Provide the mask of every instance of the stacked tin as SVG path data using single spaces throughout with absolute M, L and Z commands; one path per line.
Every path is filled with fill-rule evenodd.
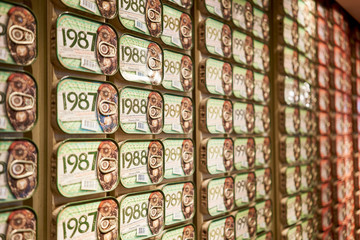
M 332 67 L 330 70 L 330 101 L 331 111 L 330 115 L 331 121 L 331 159 L 333 167 L 332 175 L 333 199 L 333 234 L 336 239 L 348 239 L 354 236 L 354 183 L 353 166 L 352 109 L 351 72 L 349 30 L 349 26 L 347 18 L 337 4 L 332 4 L 329 9 L 330 22 L 329 27 L 330 34 L 329 38 L 331 43 L 328 48 L 330 53 L 329 62 Z M 318 53 L 320 58 L 323 49 L 319 48 Z
M 317 146 L 316 131 L 317 127 L 316 118 L 316 66 L 316 2 L 309 0 L 290 1 L 284 0 L 279 2 L 280 6 L 276 15 L 277 35 L 277 44 L 276 55 L 278 64 L 276 70 L 277 83 L 274 85 L 276 90 L 274 99 L 275 123 L 279 130 L 274 134 L 277 144 L 275 158 L 279 160 L 274 173 L 279 177 L 276 182 L 279 192 L 277 202 L 277 228 L 281 239 L 311 239 L 316 238 L 318 222 L 316 217 L 317 211 L 317 197 L 316 193 L 317 181 L 317 172 L 316 168 L 317 158 Z
M 53 86 L 52 119 L 53 130 L 51 137 L 54 147 L 51 163 L 53 211 L 51 239 L 144 239 L 148 238 L 165 239 L 193 239 L 196 231 L 192 222 L 196 212 L 196 189 L 193 179 L 195 168 L 195 143 L 192 137 L 195 116 L 192 95 L 194 76 L 194 64 L 191 52 L 193 45 L 193 26 L 191 14 L 192 1 L 172 1 L 148 0 L 130 1 L 54 0 L 50 7 L 52 15 L 51 42 L 52 46 L 50 80 Z
M 197 36 L 199 36 L 198 49 L 195 53 L 196 60 L 199 64 L 197 71 L 196 99 L 199 115 L 197 122 L 200 131 L 196 135 L 199 163 L 197 174 L 197 182 L 200 199 L 198 205 L 201 212 L 197 218 L 197 226 L 202 228 L 198 235 L 199 239 L 272 239 L 272 214 L 273 210 L 272 191 L 271 149 L 270 132 L 270 113 L 269 109 L 270 93 L 270 57 L 269 44 L 270 36 L 269 13 L 269 1 L 235 0 L 231 1 L 209 0 L 196 1 L 195 7 L 198 11 L 194 14 L 199 25 Z
M 0 115 L 0 163 L 1 167 L 0 174 L 0 237 L 4 239 L 22 239 L 26 237 L 33 239 L 37 238 L 37 226 L 38 219 L 34 210 L 30 207 L 38 185 L 38 173 L 39 153 L 36 143 L 40 144 L 36 136 L 38 132 L 36 124 L 38 117 L 38 101 L 39 97 L 37 81 L 30 72 L 36 71 L 36 60 L 38 53 L 38 22 L 31 8 L 24 5 L 6 1 L 0 1 L 0 23 L 1 27 L 0 42 Z

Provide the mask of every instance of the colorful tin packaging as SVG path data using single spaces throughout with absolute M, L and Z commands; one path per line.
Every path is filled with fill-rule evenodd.
M 103 17 L 107 19 L 111 19 L 115 17 L 117 14 L 117 0 L 103 1 L 105 0 L 95 0 L 97 1 L 91 0 L 61 0 L 62 3 L 68 7 L 72 8 L 89 13 L 94 15 Z
M 118 90 L 113 84 L 108 82 L 92 81 L 74 78 L 64 78 L 57 84 L 56 91 L 56 124 L 61 131 L 70 134 L 99 134 L 114 133 L 118 127 Z
M 38 184 L 38 150 L 36 146 L 32 141 L 25 139 L 21 139 L 17 140 L 0 140 L 0 164 L 1 168 L 0 175 L 0 201 L 1 203 L 25 200 L 32 196 Z
M 134 134 L 158 134 L 162 132 L 163 126 L 163 111 L 164 103 L 163 96 L 159 92 L 155 91 L 148 90 L 129 87 L 126 87 L 121 90 L 120 95 L 119 107 L 120 109 L 120 126 L 125 133 Z
M 179 11 L 174 8 L 165 5 L 163 11 L 164 9 L 163 22 L 164 26 L 163 32 L 161 36 L 162 41 L 167 45 L 178 48 L 186 50 L 190 50 L 193 45 L 193 41 L 192 34 L 193 36 L 192 21 L 191 16 L 183 12 Z
M 118 66 L 118 48 L 117 33 L 110 25 L 73 14 L 65 13 L 59 16 L 56 23 L 56 56 L 61 66 L 69 70 L 91 73 L 109 75 L 113 75 L 117 72 Z
M 125 240 L 136 239 L 143 239 L 155 236 L 161 234 L 165 225 L 165 219 L 164 215 L 165 205 L 165 201 L 164 194 L 160 191 L 155 191 L 145 192 L 133 194 L 129 194 L 118 198 L 119 203 L 120 207 L 120 238 Z
M 27 66 L 33 63 L 37 56 L 37 22 L 36 18 L 30 9 L 22 5 L 14 4 L 6 2 L 0 2 L 0 13 L 2 17 L 0 21 L 1 30 L 0 37 L 1 44 L 0 47 L 0 62 L 13 65 Z
M 174 52 L 166 50 L 164 50 L 164 75 L 162 83 L 162 86 L 167 89 L 172 90 L 184 92 L 190 92 L 193 88 L 194 83 L 193 78 L 194 80 L 193 62 L 191 57 L 187 55 Z
M 171 134 L 190 134 L 193 130 L 193 103 L 191 98 L 169 94 L 164 94 L 164 123 L 163 132 Z
M 35 212 L 31 208 L 25 207 L 16 207 L 18 208 L 5 209 L 0 212 L 0 230 L 1 228 L 0 234 L 1 238 L 6 239 L 37 239 L 37 217 Z
M 163 31 L 163 6 L 160 0 L 129 1 L 123 0 L 118 0 L 118 15 L 120 22 L 126 29 L 141 33 L 154 37 L 159 37 Z
M 164 149 L 163 145 L 160 141 L 156 140 L 148 141 L 150 140 L 143 140 L 139 141 L 129 140 L 121 143 L 120 148 L 120 181 L 123 186 L 127 188 L 131 188 L 160 183 L 163 179 L 164 175 Z
M 87 201 L 72 203 L 60 207 L 54 211 L 53 215 L 55 227 L 54 225 L 53 237 L 63 240 L 68 239 L 81 239 L 85 238 L 91 240 L 95 240 L 108 238 L 113 239 L 118 239 L 119 229 L 119 208 L 118 202 L 113 198 L 103 198 L 101 199 L 89 200 Z
M 3 70 L 0 70 L 0 132 L 26 132 L 31 130 L 35 124 L 37 119 L 37 110 L 38 100 L 37 102 L 38 95 L 36 82 L 32 76 L 25 72 L 15 72 Z
M 119 45 L 119 71 L 122 77 L 126 80 L 132 82 L 136 82 L 145 84 L 158 85 L 162 84 L 163 76 L 163 50 L 157 43 L 149 41 L 129 35 L 125 35 L 120 36 Z
M 165 225 L 167 226 L 182 222 L 189 220 L 193 218 L 195 214 L 196 197 L 195 196 L 196 193 L 194 184 L 191 182 L 186 182 L 182 183 L 168 184 L 162 187 L 162 190 L 165 197 Z
M 113 190 L 117 187 L 119 180 L 119 151 L 117 143 L 110 139 L 103 139 L 93 140 L 89 139 L 75 140 L 74 139 L 61 142 L 56 151 L 56 169 L 56 187 L 60 194 L 66 197 L 73 197 L 97 193 L 106 192 Z

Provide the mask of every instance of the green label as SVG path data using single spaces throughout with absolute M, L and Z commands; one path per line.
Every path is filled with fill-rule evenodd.
M 231 170 L 232 169 L 233 161 L 232 162 L 233 154 L 233 148 L 231 139 L 209 139 L 207 143 L 206 154 L 206 165 L 207 169 L 210 174 L 217 174 L 226 172 Z
M 269 23 L 268 16 L 262 11 L 256 8 L 254 8 L 254 19 L 253 32 L 254 36 L 255 36 L 261 39 L 266 40 L 269 38 Z
M 298 23 L 302 25 L 302 26 L 306 26 L 306 22 L 305 22 L 308 16 L 306 15 L 310 14 L 309 11 L 308 7 L 306 5 L 303 0 L 298 0 L 298 12 L 297 19 Z
M 37 86 L 35 81 L 28 73 L 18 72 L 0 71 L 0 132 L 26 132 L 31 130 L 35 124 L 37 119 Z
M 301 172 L 301 190 L 307 191 L 305 190 L 307 190 L 311 187 L 313 179 L 312 178 L 312 167 L 309 163 L 309 165 L 302 165 L 300 166 Z
M 209 53 L 219 56 L 224 57 L 230 57 L 231 55 L 231 30 L 229 26 L 218 21 L 208 18 L 205 22 L 205 33 L 206 37 L 205 42 L 206 47 Z
M 14 141 L 0 141 L 0 202 L 3 203 L 22 200 L 30 198 L 33 194 L 37 185 L 37 171 L 38 155 L 36 146 L 32 142 L 25 140 L 16 140 Z M 18 169 L 16 168 L 23 169 L 20 173 L 16 171 Z
M 269 58 L 269 51 L 266 45 L 260 42 L 255 40 L 254 43 L 254 53 L 253 62 L 253 66 L 255 69 L 264 71 L 265 69 L 265 62 L 269 60 L 265 58 Z
M 290 240 L 294 239 L 298 239 L 302 237 L 302 230 L 301 225 L 296 225 L 290 228 L 289 229 L 287 233 L 287 239 Z
M 284 84 L 284 100 L 287 105 L 290 105 L 295 104 L 298 102 L 299 98 L 299 92 L 298 85 L 298 81 L 294 79 L 289 77 L 285 77 Z
M 192 60 L 189 56 L 177 53 L 170 51 L 164 50 L 164 78 L 162 82 L 162 86 L 167 89 L 172 90 L 184 92 L 188 92 L 192 90 L 193 86 L 193 64 Z
M 287 163 L 291 164 L 296 162 L 297 158 L 297 149 L 299 146 L 299 138 L 295 137 L 287 137 L 286 140 L 285 145 L 286 143 L 286 159 Z
M 224 19 L 229 19 L 231 15 L 231 1 L 212 0 L 205 0 L 205 7 L 209 13 Z
M 60 81 L 57 86 L 57 122 L 60 129 L 66 133 L 73 134 L 77 133 L 80 134 L 108 133 L 112 133 L 116 131 L 118 127 L 118 91 L 111 83 L 103 82 L 87 81 L 69 78 L 67 78 Z
M 270 118 L 269 109 L 267 106 L 255 105 L 254 106 L 255 116 L 254 133 L 265 133 L 269 130 Z
M 286 214 L 287 224 L 290 225 L 296 223 L 296 222 L 300 216 L 301 210 L 300 212 L 297 210 L 300 206 L 301 208 L 301 201 L 300 194 L 299 196 L 289 197 L 286 203 L 286 210 L 287 216 Z
M 264 102 L 266 102 L 270 97 L 269 98 L 270 92 L 270 85 L 268 76 L 258 73 L 254 73 L 254 97 L 253 97 L 255 101 Z
M 293 8 L 296 7 L 297 7 L 298 3 L 297 5 L 297 0 L 296 1 L 292 0 L 283 0 L 283 6 L 284 12 L 288 15 L 292 17 L 294 17 L 294 13 Z
M 287 134 L 293 134 L 297 133 L 298 129 L 299 119 L 299 113 L 297 108 L 293 108 L 287 107 L 285 109 L 285 127 Z
M 295 74 L 294 70 L 294 66 L 295 60 L 298 61 L 297 58 L 297 53 L 293 50 L 291 48 L 285 47 L 284 50 L 284 69 L 286 74 L 294 75 Z
M 252 7 L 249 1 L 245 0 L 232 0 L 232 20 L 235 25 L 243 30 L 246 30 L 251 31 L 253 20 L 249 17 L 253 17 L 253 12 Z
M 126 196 L 118 201 L 120 201 L 120 235 L 121 239 L 127 240 L 134 239 L 143 239 L 151 237 L 157 235 L 163 231 L 164 225 L 164 197 L 161 191 L 155 191 L 153 192 Z
M 247 99 L 251 100 L 253 98 L 254 84 L 253 74 L 252 70 L 236 66 L 234 66 L 233 69 L 233 91 L 234 95 L 236 98 Z
M 57 57 L 62 66 L 70 70 L 93 73 L 97 74 L 114 75 L 117 71 L 118 64 L 117 53 L 117 35 L 115 30 L 109 25 L 94 21 L 89 20 L 66 13 L 59 16 L 57 20 L 56 27 L 57 44 L 56 49 L 57 53 Z
M 234 143 L 234 163 L 236 170 L 240 170 L 247 169 L 251 167 L 253 167 L 255 154 L 255 143 L 253 138 L 236 138 L 235 142 Z
M 272 205 L 271 200 L 267 200 L 262 202 L 256 203 L 255 207 L 257 212 L 257 233 L 261 232 L 267 229 L 271 222 L 272 210 Z
M 130 188 L 148 185 L 160 183 L 163 178 L 163 146 L 160 141 L 154 140 L 156 141 L 129 141 L 122 144 L 120 148 L 120 180 L 123 186 L 127 188 Z
M 187 14 L 165 5 L 164 7 L 163 24 L 164 29 L 161 38 L 163 42 L 167 45 L 178 48 L 188 50 L 192 49 L 192 22 L 191 17 Z
M 212 221 L 209 225 L 208 230 L 208 234 L 207 239 L 211 240 L 220 239 L 225 239 L 225 237 L 230 236 L 234 236 L 235 229 L 234 228 L 234 219 L 232 216 L 228 216 L 230 217 L 223 218 L 216 220 Z
M 193 106 L 191 98 L 187 97 L 177 96 L 169 94 L 164 94 L 164 125 L 163 132 L 170 134 L 190 134 L 193 130 Z
M 120 45 L 119 55 L 120 59 L 120 64 L 119 66 L 122 77 L 126 80 L 132 82 L 137 82 L 146 84 L 159 85 L 161 84 L 163 77 L 163 53 L 161 48 L 158 44 L 139 38 L 133 37 L 129 35 L 123 35 L 120 39 L 119 45 Z
M 254 208 L 249 208 L 251 209 L 241 210 L 243 211 L 238 211 L 235 217 L 236 235 L 236 240 L 249 239 L 253 235 L 256 228 L 256 213 Z M 251 223 L 255 225 L 255 227 L 252 228 L 250 225 Z M 249 230 L 255 230 L 252 232 Z
M 309 36 L 308 34 L 303 27 L 299 26 L 298 27 L 298 35 L 299 33 L 298 43 L 297 47 L 300 52 L 306 52 L 306 46 L 308 43 L 310 39 L 309 40 Z
M 239 31 L 233 31 L 233 57 L 236 62 L 239 63 L 247 65 L 251 65 L 252 61 L 253 53 L 253 42 L 251 37 Z
M 313 197 L 311 193 L 312 192 L 301 193 L 301 212 L 302 213 L 301 217 L 303 218 L 308 217 L 312 215 L 312 211 L 314 206 L 313 207 L 314 202 Z
M 117 12 L 117 1 L 115 0 L 111 0 L 107 2 L 103 3 L 101 1 L 89 0 L 61 0 L 62 3 L 69 7 L 82 11 L 98 16 L 104 17 L 105 18 L 110 19 L 114 18 Z
M 195 158 L 194 145 L 192 139 L 167 139 L 163 141 L 165 152 L 165 171 L 164 178 L 167 179 L 180 178 L 178 177 L 191 176 L 194 172 L 194 162 Z
M 206 61 L 206 69 L 205 84 L 206 88 L 211 94 L 222 95 L 231 95 L 232 89 L 232 69 L 230 64 L 225 62 L 220 61 L 210 58 L 209 57 Z
M 0 2 L 0 17 L 1 15 L 0 24 L 1 28 L 0 39 L 0 62 L 8 64 L 24 66 L 32 64 L 37 56 L 37 22 L 35 17 L 31 11 L 24 7 L 4 2 Z
M 304 55 L 300 54 L 298 55 L 299 67 L 297 76 L 302 80 L 305 80 L 307 75 L 309 71 L 309 61 Z
M 37 217 L 35 213 L 31 209 L 27 208 L 20 208 L 16 209 L 12 209 L 4 210 L 0 213 L 0 239 L 9 239 L 17 237 L 22 237 L 26 236 L 29 239 L 37 239 Z M 22 219 L 22 224 L 24 224 L 20 229 L 15 225 L 11 224 L 18 220 L 18 219 Z
M 265 176 L 265 169 L 260 169 L 255 171 L 256 179 L 256 199 L 258 199 L 262 198 L 266 196 Z
M 213 99 L 211 98 L 207 100 L 206 107 L 206 114 L 207 112 L 206 119 L 206 123 L 208 131 L 213 134 L 222 134 L 226 133 L 223 122 L 223 107 L 226 102 L 226 101 L 218 99 Z
M 254 125 L 254 111 L 253 106 L 254 105 L 245 103 L 239 102 L 235 102 L 234 104 L 233 119 L 234 125 L 234 129 L 235 133 L 239 134 L 250 133 L 253 131 Z
M 312 107 L 312 100 L 311 98 L 313 93 L 312 92 L 312 88 L 310 84 L 306 82 L 300 82 L 299 85 L 300 93 L 299 104 L 301 107 L 310 108 Z
M 71 204 L 61 209 L 57 217 L 57 239 L 65 240 L 66 239 L 79 239 L 96 240 L 100 238 L 104 238 L 105 233 L 112 232 L 109 234 L 118 235 L 118 226 L 119 224 L 118 219 L 119 213 L 118 203 L 113 199 L 104 199 L 91 202 L 79 204 Z M 104 221 L 107 221 L 108 225 L 104 225 Z
M 122 129 L 125 133 L 136 134 L 157 134 L 161 132 L 163 127 L 163 98 L 158 92 L 146 90 L 132 88 L 126 87 L 121 90 L 120 97 L 120 125 Z
M 283 36 L 285 43 L 293 47 L 297 47 L 294 45 L 298 42 L 294 42 L 295 36 L 296 35 L 298 35 L 298 28 L 296 22 L 295 22 L 291 19 L 287 17 L 284 17 L 283 20 Z
M 208 200 L 207 198 L 208 211 L 211 216 L 214 216 L 222 214 L 229 211 L 233 208 L 233 182 L 232 178 L 221 178 L 219 179 L 215 179 L 211 180 L 208 184 L 207 195 Z M 225 184 L 227 184 L 229 188 L 225 188 Z M 226 199 L 226 197 L 227 196 L 230 198 Z M 227 202 L 230 201 L 230 203 Z
M 193 225 L 187 225 L 185 226 L 173 229 L 170 229 L 165 231 L 160 239 L 163 240 L 174 240 L 191 239 L 196 240 L 196 234 L 195 229 Z
M 249 202 L 254 200 L 256 187 L 255 183 L 256 183 L 255 177 L 254 173 L 244 173 L 236 175 L 234 182 L 235 180 L 235 203 L 237 207 L 240 207 L 248 204 Z
M 169 184 L 163 187 L 162 190 L 164 194 L 165 198 L 165 226 L 171 225 L 185 221 L 190 219 L 194 216 L 195 212 L 195 196 L 194 185 L 190 182 L 185 183 L 175 184 Z
M 271 152 L 270 139 L 268 138 L 256 137 L 258 138 L 254 138 L 256 148 L 255 155 L 255 166 L 260 166 L 267 165 L 267 164 L 269 161 L 271 156 Z
M 190 9 L 192 7 L 193 3 L 193 1 L 191 0 L 168 0 L 168 1 L 178 5 L 178 6 L 182 7 L 186 9 Z
M 258 0 L 253 0 L 253 3 L 258 6 L 262 8 L 267 8 L 269 4 L 268 2 L 270 1 Z M 264 6 L 264 2 L 267 2 L 266 6 L 265 4 Z
M 119 9 L 118 16 L 121 23 L 125 28 L 133 31 L 138 32 L 154 37 L 160 37 L 162 30 L 163 15 L 162 10 L 163 12 L 162 2 L 159 0 L 150 1 L 152 0 L 130 0 L 132 1 L 124 0 L 118 0 L 118 7 Z
M 300 167 L 288 167 L 286 170 L 286 190 L 288 194 L 292 194 L 297 192 L 300 187 L 301 181 L 301 172 Z
M 73 141 L 75 140 L 62 143 L 57 152 L 57 187 L 59 191 L 63 196 L 72 197 L 110 191 L 115 189 L 118 183 L 118 145 L 111 141 Z

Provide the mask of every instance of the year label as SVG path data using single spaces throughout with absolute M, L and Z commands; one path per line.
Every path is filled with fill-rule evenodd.
M 74 236 L 78 236 L 85 233 L 90 232 L 94 232 L 96 228 L 97 224 L 96 223 L 97 215 L 97 211 L 93 211 L 95 212 L 88 213 L 87 215 L 83 215 L 78 218 L 74 217 L 70 218 L 68 221 L 64 221 L 62 224 L 63 230 L 63 235 L 64 239 L 73 238 Z

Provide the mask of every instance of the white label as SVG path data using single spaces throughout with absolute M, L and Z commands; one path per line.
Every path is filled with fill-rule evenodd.
M 82 180 L 81 185 L 81 190 L 90 190 L 94 191 L 97 190 L 97 181 L 93 180 Z
M 5 61 L 6 59 L 7 61 L 8 56 L 8 52 L 5 48 L 1 48 L 0 51 L 0 59 Z
M 221 7 L 220 9 L 217 5 L 214 9 L 214 12 L 219 16 L 223 16 L 221 9 Z
M 93 131 L 97 131 L 97 129 L 98 123 L 94 121 L 90 121 L 83 119 L 82 121 L 81 128 L 87 130 Z
M 136 235 L 139 236 L 143 236 L 147 235 L 147 231 L 145 227 L 138 227 L 136 231 Z
M 181 220 L 183 215 L 182 214 L 181 212 L 175 212 L 173 215 L 173 220 Z
M 224 129 L 222 125 L 218 125 L 218 123 L 215 128 L 216 131 L 219 132 L 224 132 Z
M 223 55 L 223 51 L 221 47 L 221 46 L 216 45 L 215 48 L 215 52 L 219 53 L 217 54 Z
M 220 212 L 224 212 L 225 211 L 225 207 L 224 204 L 221 204 L 217 205 L 217 211 Z
M 98 64 L 94 61 L 84 58 L 81 58 L 81 67 L 85 68 L 92 71 L 96 71 L 98 67 Z
M 225 167 L 223 163 L 217 163 L 216 166 L 217 171 L 224 172 L 225 171 Z
M 6 187 L 1 187 L 0 190 L 0 199 L 7 199 L 8 195 L 8 191 Z
M 177 37 L 172 36 L 171 40 L 173 44 L 174 43 L 176 45 L 181 47 L 182 45 L 180 39 Z
M 180 81 L 176 79 L 173 79 L 172 82 L 172 87 L 173 87 L 177 89 L 182 90 L 182 86 Z
M 144 32 L 146 32 L 147 29 L 144 23 L 137 20 L 135 20 L 135 27 L 140 30 Z
M 136 177 L 136 182 L 145 183 L 147 182 L 146 175 L 142 174 L 137 174 Z
M 0 117 L 0 129 L 6 129 L 7 124 L 7 120 L 6 122 L 7 119 L 4 117 Z
M 93 2 L 91 2 L 87 0 L 80 0 L 80 6 L 92 12 L 96 13 L 97 7 L 95 3 Z
M 182 175 L 182 169 L 180 167 L 176 167 L 174 168 L 173 169 L 173 174 L 176 175 Z
M 173 130 L 177 132 L 181 132 L 179 133 L 183 132 L 182 128 L 180 124 L 172 123 L 172 130 Z
M 140 122 L 136 122 L 136 130 L 145 131 L 146 131 L 145 124 L 146 123 Z
M 215 87 L 215 91 L 222 94 L 224 93 L 223 88 L 221 85 L 216 85 Z

